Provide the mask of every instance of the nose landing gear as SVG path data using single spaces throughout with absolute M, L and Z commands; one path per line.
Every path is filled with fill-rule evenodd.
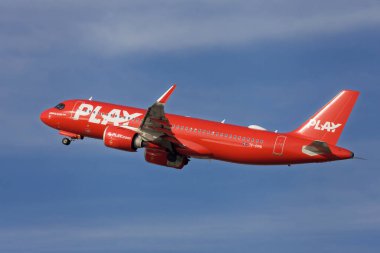
M 63 131 L 62 130 L 58 133 L 60 134 L 64 136 L 65 136 L 62 140 L 62 144 L 68 146 L 66 145 L 70 145 L 71 142 L 78 139 L 83 139 L 84 137 L 80 135 L 74 133 Z
M 71 141 L 70 139 L 65 137 L 65 138 L 62 139 L 62 144 L 65 145 L 70 145 Z

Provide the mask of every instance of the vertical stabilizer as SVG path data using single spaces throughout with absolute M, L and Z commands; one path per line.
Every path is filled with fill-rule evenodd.
M 349 90 L 343 90 L 328 103 L 292 133 L 312 140 L 316 140 L 326 142 L 335 145 L 337 142 L 344 128 L 348 118 L 351 112 L 360 93 L 361 92 Z

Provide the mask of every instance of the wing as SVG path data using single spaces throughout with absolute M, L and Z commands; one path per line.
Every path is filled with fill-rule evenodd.
M 171 125 L 169 121 L 165 115 L 164 107 L 171 94 L 172 94 L 176 87 L 175 83 L 174 85 L 169 88 L 153 105 L 149 107 L 145 116 L 139 128 L 134 128 L 132 129 L 140 134 L 144 141 L 150 142 L 155 144 L 161 147 L 165 148 L 174 153 L 175 152 L 174 147 L 176 145 L 180 146 L 181 144 L 174 136 L 171 130 Z

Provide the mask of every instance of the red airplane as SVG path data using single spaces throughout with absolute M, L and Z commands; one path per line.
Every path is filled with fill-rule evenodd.
M 89 100 L 67 100 L 50 109 L 43 112 L 40 117 L 45 124 L 58 130 L 61 135 L 65 136 L 61 142 L 65 145 L 69 145 L 72 140 L 82 139 L 86 137 L 101 139 L 107 147 L 113 148 L 125 151 L 134 152 L 139 148 L 145 148 L 145 160 L 151 163 L 174 168 L 181 169 L 188 164 L 190 158 L 215 159 L 234 163 L 264 165 L 287 165 L 303 163 L 324 162 L 354 158 L 353 152 L 336 145 L 354 105 L 359 95 L 359 91 L 343 90 L 309 119 L 294 131 L 287 133 L 280 133 L 268 131 L 261 127 L 253 125 L 248 127 L 229 124 L 165 113 L 164 107 L 168 99 L 176 87 L 174 84 L 170 89 L 163 94 L 148 110 Z

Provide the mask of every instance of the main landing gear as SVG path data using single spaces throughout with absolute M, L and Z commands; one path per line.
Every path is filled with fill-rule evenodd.
M 170 152 L 169 154 L 168 152 L 167 159 L 169 162 L 175 162 L 177 159 L 177 154 L 175 153 Z

